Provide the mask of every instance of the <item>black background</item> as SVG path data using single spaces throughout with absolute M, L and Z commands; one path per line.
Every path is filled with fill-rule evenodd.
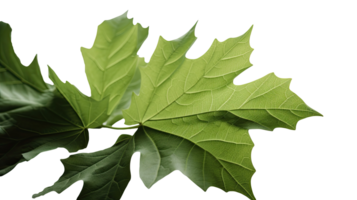
M 319 59 L 314 50 L 309 44 L 317 39 L 312 26 L 305 22 L 285 23 L 270 21 L 265 23 L 263 18 L 258 19 L 253 15 L 244 15 L 239 12 L 234 13 L 217 10 L 206 11 L 162 9 L 138 9 L 132 8 L 129 17 L 136 17 L 136 22 L 141 22 L 145 25 L 151 25 L 151 34 L 150 38 L 143 48 L 140 55 L 149 57 L 155 43 L 157 35 L 163 35 L 169 39 L 173 39 L 187 30 L 197 18 L 202 18 L 196 33 L 200 38 L 188 56 L 192 58 L 200 55 L 208 46 L 211 40 L 215 37 L 222 39 L 239 35 L 252 23 L 257 23 L 252 42 L 256 50 L 253 56 L 253 61 L 256 66 L 237 79 L 237 84 L 246 82 L 259 77 L 273 70 L 283 77 L 295 77 L 292 88 L 310 104 L 326 114 L 326 106 L 322 103 L 324 98 L 321 72 L 322 68 L 319 64 Z M 90 46 L 95 30 L 95 26 L 101 21 L 122 13 L 126 8 L 119 8 L 115 6 L 111 9 L 73 10 L 69 7 L 57 11 L 53 9 L 38 11 L 30 10 L 19 12 L 4 12 L 0 13 L 0 19 L 11 23 L 14 28 L 14 40 L 16 49 L 26 65 L 35 53 L 39 53 L 41 65 L 46 76 L 45 64 L 51 64 L 58 73 L 62 79 L 71 81 L 79 86 L 84 93 L 89 93 L 85 83 L 81 60 L 78 50 L 78 46 Z M 261 199 L 286 199 L 286 196 L 305 197 L 304 190 L 315 190 L 313 184 L 308 184 L 318 178 L 316 168 L 321 159 L 320 155 L 322 150 L 318 149 L 316 145 L 322 132 L 322 128 L 326 123 L 326 119 L 314 118 L 299 123 L 299 131 L 292 132 L 285 130 L 278 130 L 272 134 L 262 131 L 253 131 L 252 135 L 258 146 L 254 152 L 254 161 L 258 169 L 258 173 L 255 177 L 253 182 L 256 195 Z M 52 183 L 60 174 L 62 170 L 61 166 L 57 159 L 68 155 L 63 149 L 43 154 L 33 161 L 20 165 L 15 171 L 0 179 L 1 195 L 9 194 L 13 199 L 29 199 L 29 195 Z M 156 186 L 150 191 L 146 191 L 136 177 L 137 154 L 133 160 L 133 169 L 134 179 L 124 199 L 132 199 L 147 198 L 164 199 L 179 198 L 194 199 L 198 197 L 207 198 L 244 199 L 237 194 L 225 194 L 216 189 L 212 189 L 205 195 L 177 172 Z M 105 130 L 92 130 L 92 140 L 91 147 L 83 152 L 88 152 L 108 146 L 112 143 L 118 132 Z M 80 182 L 62 195 L 51 194 L 41 199 L 73 199 L 78 191 L 81 183 Z

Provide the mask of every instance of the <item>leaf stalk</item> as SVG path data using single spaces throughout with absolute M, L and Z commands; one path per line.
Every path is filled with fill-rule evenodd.
M 140 127 L 140 125 L 133 126 L 131 127 L 114 127 L 107 125 L 103 125 L 100 127 L 105 128 L 107 128 L 119 130 L 131 129 L 135 129 Z

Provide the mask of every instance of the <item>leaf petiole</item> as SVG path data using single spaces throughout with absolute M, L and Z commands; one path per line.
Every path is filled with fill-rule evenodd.
M 140 127 L 140 125 L 138 125 L 130 127 L 114 127 L 107 125 L 103 125 L 100 127 L 105 128 L 107 128 L 119 130 L 130 129 L 135 129 Z

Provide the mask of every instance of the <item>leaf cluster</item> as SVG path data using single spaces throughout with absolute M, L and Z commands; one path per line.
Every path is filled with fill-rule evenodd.
M 251 199 L 255 199 L 251 185 L 251 178 L 255 171 L 251 159 L 251 152 L 254 145 L 248 133 L 248 129 L 257 129 L 272 130 L 278 127 L 295 129 L 298 121 L 307 117 L 321 115 L 308 106 L 294 93 L 289 89 L 290 79 L 283 79 L 271 74 L 250 83 L 239 85 L 233 84 L 233 79 L 251 66 L 249 58 L 253 50 L 249 43 L 252 27 L 241 36 L 221 42 L 215 40 L 209 50 L 198 59 L 189 59 L 184 56 L 196 40 L 194 32 L 196 25 L 184 35 L 176 40 L 168 41 L 161 37 L 149 64 L 136 54 L 148 35 L 148 28 L 144 28 L 139 24 L 134 25 L 132 19 L 128 19 L 126 13 L 116 18 L 105 21 L 99 26 L 97 36 L 91 49 L 81 49 L 85 65 L 85 70 L 91 90 L 91 97 L 86 96 L 68 82 L 63 83 L 50 67 L 49 75 L 54 85 L 44 83 L 36 57 L 28 67 L 23 66 L 15 53 L 11 43 L 11 27 L 7 24 L 0 21 L 0 176 L 8 173 L 21 162 L 30 160 L 42 152 L 61 147 L 73 152 L 86 148 L 89 139 L 88 129 L 110 127 L 120 119 L 125 119 L 125 123 L 137 129 L 134 135 L 121 134 L 113 146 L 98 152 L 74 154 L 62 161 L 65 171 L 58 181 L 32 197 L 37 197 L 52 191 L 61 192 L 79 180 L 84 180 L 84 185 L 78 199 L 85 200 L 97 200 L 120 199 L 130 180 L 130 160 L 134 152 L 140 152 L 140 177 L 148 188 L 175 170 L 179 170 L 205 191 L 212 186 L 217 187 L 225 191 L 236 191 Z

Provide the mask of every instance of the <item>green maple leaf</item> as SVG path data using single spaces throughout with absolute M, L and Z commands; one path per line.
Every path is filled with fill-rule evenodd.
M 312 116 L 321 115 L 309 107 L 295 94 L 289 90 L 290 79 L 281 79 L 272 74 L 250 83 L 242 85 L 233 85 L 233 79 L 251 66 L 249 59 L 252 49 L 249 44 L 250 35 L 252 28 L 240 37 L 229 39 L 223 42 L 214 41 L 211 47 L 204 55 L 197 59 L 185 59 L 185 54 L 196 39 L 193 28 L 186 34 L 177 40 L 167 41 L 161 38 L 157 47 L 147 67 L 141 68 L 142 80 L 140 95 L 133 95 L 131 107 L 123 113 L 127 124 L 140 124 L 141 126 L 137 133 L 142 140 L 136 149 L 141 152 L 141 167 L 140 175 L 146 186 L 150 187 L 159 180 L 175 170 L 179 170 L 205 191 L 212 185 L 226 191 L 237 191 L 251 199 L 255 199 L 251 187 L 250 181 L 255 170 L 252 164 L 250 155 L 253 145 L 248 134 L 248 129 L 257 128 L 272 130 L 277 127 L 295 129 L 297 121 Z
M 0 88 L 0 157 L 0 175 L 4 175 L 10 171 L 19 163 L 33 158 L 41 152 L 61 147 L 65 148 L 71 152 L 77 151 L 86 147 L 88 143 L 88 128 L 94 128 L 100 126 L 108 118 L 107 111 L 107 99 L 102 101 L 97 101 L 84 95 L 72 85 L 68 83 L 64 84 L 58 79 L 54 72 L 50 69 L 50 77 L 58 88 L 45 84 L 42 78 L 36 57 L 29 67 L 23 66 L 14 52 L 11 42 L 11 29 L 8 24 L 0 22 Z
M 253 50 L 250 46 L 249 41 L 252 28 L 240 37 L 229 39 L 223 42 L 214 41 L 210 49 L 198 59 L 187 59 L 185 55 L 196 39 L 194 33 L 195 25 L 188 33 L 173 41 L 167 41 L 161 37 L 157 47 L 149 63 L 145 63 L 144 59 L 136 55 L 148 34 L 148 29 L 138 24 L 134 25 L 132 19 L 128 19 L 126 14 L 103 22 L 99 27 L 96 39 L 91 49 L 81 49 L 92 94 L 89 98 L 68 82 L 63 83 L 50 67 L 49 74 L 54 85 L 44 84 L 36 58 L 28 68 L 23 66 L 15 54 L 11 44 L 11 29 L 5 22 L 0 24 L 0 175 L 6 174 L 19 163 L 32 158 L 44 151 L 62 146 L 72 152 L 86 147 L 88 142 L 88 128 L 108 127 L 124 117 L 125 123 L 139 129 L 133 136 L 121 135 L 112 147 L 98 152 L 72 155 L 62 161 L 66 171 L 54 185 L 33 196 L 37 197 L 52 191 L 61 192 L 78 180 L 84 180 L 84 186 L 78 198 L 83 200 L 120 199 L 130 180 L 130 160 L 133 152 L 141 152 L 140 175 L 145 185 L 150 188 L 155 183 L 175 170 L 179 170 L 205 191 L 212 186 L 217 187 L 225 191 L 236 191 L 251 199 L 255 199 L 251 186 L 251 178 L 255 171 L 251 159 L 251 152 L 254 145 L 247 130 L 256 128 L 268 130 L 273 130 L 278 127 L 294 129 L 299 120 L 320 114 L 309 107 L 295 94 L 289 89 L 290 79 L 282 79 L 271 74 L 245 85 L 233 85 L 233 79 L 253 65 L 248 60 Z

